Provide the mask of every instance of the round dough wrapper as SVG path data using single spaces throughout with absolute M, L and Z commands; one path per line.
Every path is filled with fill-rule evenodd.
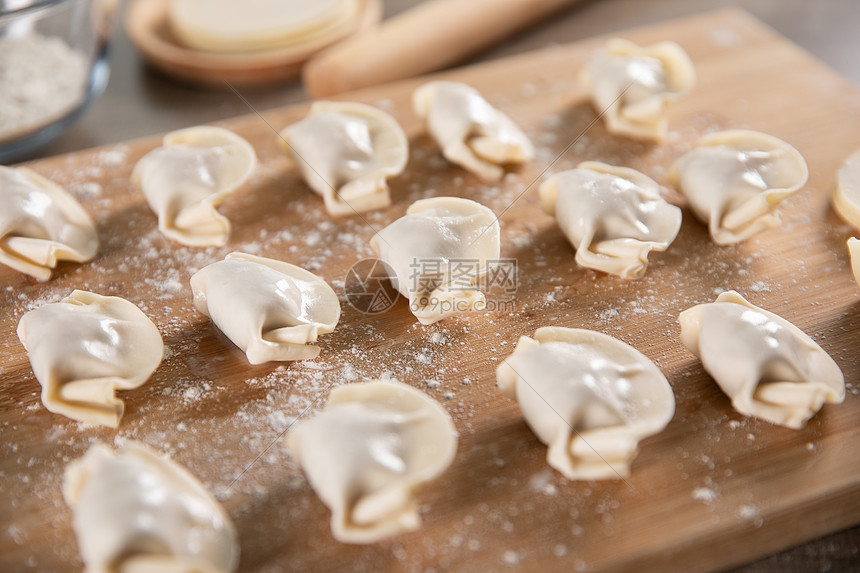
M 182 44 L 200 51 L 228 53 L 236 53 L 277 49 L 309 43 L 341 23 L 357 17 L 360 6 L 360 0 L 172 0 L 169 4 L 168 20 L 171 29 Z

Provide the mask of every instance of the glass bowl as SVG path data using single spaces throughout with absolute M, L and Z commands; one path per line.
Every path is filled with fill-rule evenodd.
M 108 81 L 108 67 L 106 57 L 110 18 L 115 2 L 103 0 L 0 0 L 0 163 L 8 163 L 22 159 L 65 131 L 103 91 Z

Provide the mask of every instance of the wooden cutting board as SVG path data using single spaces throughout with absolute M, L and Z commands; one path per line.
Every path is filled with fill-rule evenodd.
M 860 142 L 860 93 L 849 83 L 742 11 L 724 11 L 631 31 L 623 36 L 641 44 L 674 39 L 694 60 L 700 80 L 690 97 L 672 108 L 670 141 L 661 146 L 635 143 L 609 135 L 598 121 L 551 166 L 553 172 L 593 159 L 634 167 L 663 182 L 668 168 L 704 132 L 727 128 L 756 128 L 789 141 L 803 153 L 811 167 L 808 187 L 781 207 L 784 225 L 734 247 L 717 247 L 687 210 L 679 237 L 668 252 L 654 255 L 645 278 L 632 282 L 576 267 L 572 249 L 551 219 L 540 211 L 533 181 L 596 117 L 576 79 L 588 55 L 607 39 L 599 38 L 439 75 L 472 84 L 529 131 L 539 149 L 537 160 L 497 185 L 487 185 L 443 161 L 409 110 L 409 96 L 422 79 L 366 90 L 343 98 L 375 104 L 393 113 L 409 134 L 412 150 L 406 174 L 391 181 L 393 206 L 360 218 L 331 219 L 282 157 L 271 129 L 255 114 L 224 123 L 254 143 L 262 164 L 247 186 L 226 201 L 221 211 L 234 223 L 228 247 L 197 250 L 166 241 L 156 230 L 156 219 L 127 179 L 134 163 L 160 140 L 151 138 L 37 162 L 31 167 L 70 189 L 96 218 L 102 243 L 100 258 L 86 265 L 62 265 L 52 281 L 41 285 L 4 267 L 0 272 L 0 533 L 0 570 L 65 571 L 82 567 L 60 488 L 63 467 L 94 442 L 137 439 L 171 455 L 220 496 L 241 532 L 242 571 L 509 571 L 649 571 L 712 570 L 738 564 L 860 521 L 860 363 L 860 308 L 844 242 L 852 231 L 830 211 L 829 198 L 839 164 Z M 310 362 L 250 367 L 242 354 L 191 307 L 189 274 L 237 249 L 287 260 L 317 272 L 339 289 L 350 265 L 371 253 L 367 245 L 373 231 L 398 218 L 415 199 L 438 195 L 466 196 L 480 201 L 502 215 L 503 256 L 517 259 L 519 278 L 514 311 L 481 313 L 420 327 L 402 301 L 387 313 L 369 317 L 346 305 L 337 331 L 321 338 L 322 356 Z M 450 410 L 461 436 L 457 458 L 448 472 L 420 492 L 424 528 L 369 546 L 343 546 L 330 537 L 328 514 L 278 440 L 291 421 L 336 384 L 393 376 L 427 391 Z M 643 442 L 628 482 L 568 482 L 545 464 L 546 450 L 525 425 L 516 405 L 495 392 L 494 369 L 520 336 L 546 325 L 592 328 L 625 340 L 653 359 L 668 377 L 678 399 L 675 418 L 664 432 Z M 845 404 L 825 407 L 802 431 L 785 429 L 738 415 L 691 354 L 679 344 L 677 313 L 731 287 L 811 334 L 843 368 L 849 390 Z M 24 311 L 61 298 L 76 288 L 123 296 L 139 304 L 161 329 L 168 353 L 146 387 L 124 393 L 127 409 L 119 431 L 84 426 L 47 411 L 14 328 Z M 277 129 L 304 116 L 306 105 L 263 113 Z

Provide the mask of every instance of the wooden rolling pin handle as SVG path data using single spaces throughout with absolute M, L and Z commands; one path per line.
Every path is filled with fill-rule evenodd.
M 306 90 L 314 99 L 426 73 L 444 68 L 573 2 L 575 0 L 431 0 L 385 22 L 377 28 L 350 38 L 322 52 L 307 62 L 303 70 L 303 81 Z

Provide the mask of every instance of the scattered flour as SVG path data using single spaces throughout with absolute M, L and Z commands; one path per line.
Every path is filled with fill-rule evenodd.
M 706 487 L 699 487 L 693 490 L 692 497 L 698 501 L 701 501 L 710 504 L 717 500 L 719 497 L 718 493 L 714 490 L 710 488 Z
M 344 287 L 338 270 L 370 252 L 367 242 L 372 233 L 360 219 L 332 222 L 299 199 L 289 204 L 309 233 L 291 229 L 279 218 L 249 222 L 234 229 L 242 238 L 228 248 L 187 249 L 168 242 L 156 231 L 154 219 L 132 192 L 109 182 L 129 162 L 130 148 L 117 146 L 95 153 L 93 164 L 75 173 L 76 186 L 69 185 L 99 215 L 109 225 L 113 210 L 129 209 L 128 231 L 107 239 L 107 256 L 96 262 L 100 275 L 84 286 L 131 296 L 150 314 L 164 336 L 169 351 L 154 381 L 129 398 L 129 415 L 116 435 L 120 439 L 139 439 L 175 456 L 248 523 L 253 512 L 278 511 L 285 518 L 271 527 L 287 527 L 319 513 L 319 505 L 284 446 L 281 434 L 298 418 L 310 416 L 324 405 L 329 390 L 340 385 L 376 379 L 402 379 L 440 399 L 454 418 L 466 455 L 485 460 L 492 479 L 467 482 L 479 500 L 484 488 L 507 488 L 493 503 L 464 509 L 442 540 L 430 533 L 417 553 L 394 544 L 390 553 L 408 570 L 424 570 L 429 561 L 443 571 L 447 555 L 490 548 L 506 566 L 525 568 L 531 555 L 511 547 L 521 526 L 515 517 L 542 508 L 545 502 L 562 510 L 559 532 L 545 549 L 578 571 L 590 565 L 575 557 L 575 538 L 593 534 L 577 522 L 580 508 L 600 516 L 597 526 L 611 532 L 617 499 L 604 498 L 601 490 L 557 480 L 551 470 L 543 471 L 545 450 L 522 426 L 513 405 L 498 395 L 493 374 L 496 364 L 511 351 L 519 334 L 530 334 L 546 320 L 557 325 L 599 329 L 634 342 L 640 336 L 655 341 L 648 353 L 660 355 L 674 335 L 678 310 L 738 284 L 754 292 L 780 291 L 781 284 L 756 281 L 760 274 L 748 269 L 754 263 L 725 248 L 715 254 L 709 244 L 677 245 L 659 256 L 643 279 L 628 283 L 576 267 L 571 248 L 560 240 L 550 221 L 530 229 L 519 221 L 517 209 L 535 199 L 534 191 L 525 194 L 502 220 L 503 256 L 521 256 L 522 274 L 515 309 L 487 320 L 467 316 L 428 328 L 416 325 L 402 302 L 391 311 L 406 314 L 389 322 L 366 318 L 346 306 L 339 328 L 321 343 L 322 353 L 316 361 L 249 367 L 241 353 L 213 331 L 207 320 L 193 311 L 187 284 L 190 274 L 240 245 L 319 271 L 337 290 Z M 417 198 L 446 192 L 479 198 L 500 212 L 532 182 L 531 172 L 508 173 L 500 184 L 484 185 L 462 176 L 451 177 L 452 169 L 437 151 L 419 147 L 411 159 L 430 175 L 420 181 L 405 179 L 397 192 Z M 38 490 L 28 475 L 0 476 L 0 491 L 24 498 L 30 491 L 61 507 L 58 484 L 65 463 L 81 454 L 89 444 L 113 435 L 92 427 L 58 425 L 65 430 L 51 435 L 59 455 L 42 473 Z M 553 160 L 583 125 L 561 113 L 548 115 L 536 131 L 540 154 Z M 595 137 L 583 137 L 554 168 L 567 168 L 587 158 L 626 164 L 640 160 Z M 20 298 L 14 288 L 2 289 L 13 315 L 68 295 L 68 280 L 28 287 Z M 479 433 L 491 425 L 481 407 L 493 401 L 503 406 L 495 411 L 516 431 L 505 434 L 504 448 L 489 452 Z M 722 458 L 693 451 L 675 461 L 688 463 L 689 478 L 726 470 Z M 715 123 L 706 117 L 695 129 L 675 130 L 665 152 L 665 163 Z M 742 441 L 747 430 L 734 435 L 727 431 L 753 427 L 723 416 L 695 435 L 716 434 Z M 706 480 L 692 492 L 693 499 L 710 505 L 719 500 L 718 486 Z M 679 417 L 687 415 L 694 393 L 675 380 Z M 397 206 L 365 216 L 378 229 L 397 216 Z M 28 416 L 44 416 L 35 391 L 20 409 Z M 18 443 L 0 444 L 0 455 L 20 455 L 22 469 L 33 459 L 17 453 Z M 28 530 L 18 523 L 7 531 L 12 540 L 33 541 Z M 77 552 L 72 539 L 63 536 L 56 546 L 73 560 Z M 511 459 L 524 455 L 542 464 L 525 471 Z M 739 516 L 759 522 L 758 509 L 751 505 L 739 507 Z M 483 530 L 490 521 L 507 543 L 499 546 Z M 676 287 L 675 297 L 666 298 L 661 288 L 668 281 Z M 222 362 L 190 361 L 186 357 L 204 354 Z M 289 502 L 267 500 L 281 491 Z M 359 559 L 362 570 L 375 570 L 373 564 Z M 294 532 L 281 529 L 271 532 L 284 538 Z M 133 269 L 140 278 L 130 282 L 126 276 Z M 692 416 L 677 423 L 701 424 Z M 250 543 L 259 543 L 252 529 L 247 536 Z M 21 426 L 12 427 L 9 436 L 19 436 Z M 474 348 L 488 350 L 477 361 Z M 644 329 L 657 320 L 657 330 Z M 521 442 L 505 442 L 516 434 Z M 279 507 L 260 509 L 255 503 Z

